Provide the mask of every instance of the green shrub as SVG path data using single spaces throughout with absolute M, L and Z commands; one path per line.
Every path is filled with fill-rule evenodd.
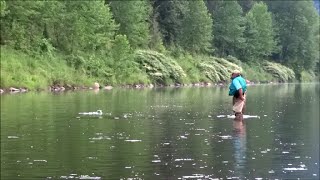
M 148 79 L 147 74 L 142 71 L 139 67 L 139 64 L 136 62 L 134 60 L 133 50 L 131 48 L 128 40 L 126 36 L 124 35 L 117 35 L 112 46 L 112 53 L 111 51 L 113 61 L 111 66 L 113 70 L 114 80 L 113 84 L 144 84 L 149 83 Z
M 243 63 L 238 59 L 236 57 L 229 55 L 225 58 L 228 62 L 230 62 L 239 66 L 242 66 Z
M 195 57 L 192 57 L 191 55 L 185 54 L 187 55 L 181 56 L 177 59 L 178 64 L 181 66 L 184 71 L 186 75 L 183 79 L 183 82 L 186 83 L 191 83 L 206 82 L 210 81 L 201 71 L 198 67 L 199 66 L 199 62 L 200 60 Z
M 278 63 L 271 62 L 265 61 L 263 64 L 263 66 L 264 70 L 271 74 L 274 77 L 279 81 L 282 82 L 287 82 L 295 79 L 295 74 L 293 70 L 285 66 Z
M 278 80 L 272 76 L 272 75 L 268 73 L 263 69 L 262 65 L 258 64 L 251 63 L 249 64 L 243 64 L 243 67 L 244 71 L 243 76 L 247 79 L 253 82 L 260 82 L 264 83 Z
M 37 89 L 46 89 L 50 86 L 56 84 L 63 85 L 67 84 L 74 85 L 85 85 L 90 84 L 95 81 L 87 77 L 80 72 L 76 71 L 71 67 L 69 67 L 64 59 L 59 56 L 55 56 L 55 59 L 47 55 L 34 57 L 18 51 L 8 48 L 1 46 L 1 74 L 0 78 L 1 82 L 0 86 L 3 88 L 14 87 L 24 87 L 32 90 Z
M 231 72 L 236 69 L 242 71 L 242 69 L 241 67 L 222 58 L 210 57 L 203 57 L 201 63 L 199 63 L 199 68 L 206 76 L 209 79 L 213 82 L 225 82 L 229 80 Z
M 316 81 L 316 77 L 314 73 L 309 71 L 302 71 L 300 74 L 300 81 L 303 82 L 311 82 Z
M 153 82 L 161 84 L 167 84 L 171 82 L 179 83 L 183 81 L 182 80 L 186 75 L 184 71 L 178 63 L 172 59 L 160 53 L 154 51 L 146 50 L 137 50 L 135 53 L 135 60 L 140 64 L 140 68 L 144 70 L 148 75 L 152 81 Z

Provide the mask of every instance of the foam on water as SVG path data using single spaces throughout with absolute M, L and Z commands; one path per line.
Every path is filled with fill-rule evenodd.
M 187 137 L 182 135 L 182 136 L 179 137 L 182 139 L 187 139 Z
M 8 139 L 16 139 L 20 137 L 17 136 L 8 136 Z
M 193 161 L 193 159 L 189 158 L 185 158 L 187 159 L 176 159 L 173 161 Z
M 102 115 L 102 113 L 103 115 L 102 110 L 98 110 L 94 112 L 80 112 L 77 114 L 84 115 Z
M 102 178 L 97 176 L 82 175 L 81 175 L 77 177 L 76 174 L 71 174 L 68 176 L 60 176 L 60 179 L 84 179 L 88 180 L 86 179 L 95 180 L 99 180 Z M 50 178 L 52 177 L 48 177 L 46 178 Z
M 124 140 L 127 142 L 141 142 L 143 140 Z
M 200 178 L 204 178 L 204 175 L 200 174 L 196 174 L 194 175 L 188 176 L 184 176 L 181 178 L 187 179 Z
M 257 118 L 260 119 L 260 116 L 254 115 L 243 115 L 243 119 L 253 118 Z M 226 118 L 224 117 L 229 118 L 230 118 L 234 119 L 235 117 L 235 115 L 217 115 L 218 118 Z
M 301 167 L 295 168 L 297 167 L 294 167 L 290 168 L 283 168 L 284 170 L 289 171 L 295 171 L 308 170 L 307 168 Z
M 87 175 L 82 175 L 78 178 L 81 179 L 92 179 L 97 180 L 98 178 L 98 180 L 102 178 L 100 177 L 96 177 L 98 176 L 94 177 Z
M 230 135 L 225 135 L 223 136 L 219 136 L 223 139 L 232 139 L 232 136 Z

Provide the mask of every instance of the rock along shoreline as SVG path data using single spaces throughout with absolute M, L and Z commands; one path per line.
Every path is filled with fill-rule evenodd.
M 213 83 L 202 82 L 198 83 L 182 84 L 177 83 L 169 85 L 153 84 L 142 84 L 124 85 L 116 86 L 117 88 L 134 89 L 156 88 L 175 87 L 175 88 L 184 87 L 208 87 L 212 86 L 221 87 L 228 86 L 228 82 Z M 59 85 L 54 85 L 50 86 L 46 89 L 33 90 L 33 91 L 40 92 L 42 91 L 55 92 L 76 91 L 81 90 L 112 90 L 114 87 L 110 85 L 106 85 L 102 86 L 98 83 L 97 82 L 90 86 L 85 86 Z M 8 94 L 25 93 L 30 92 L 30 90 L 26 88 L 22 87 L 10 87 L 8 88 L 0 88 L 0 94 Z M 260 83 L 251 82 L 247 85 L 251 85 L 260 84 Z M 265 82 L 268 83 L 274 83 L 272 82 Z

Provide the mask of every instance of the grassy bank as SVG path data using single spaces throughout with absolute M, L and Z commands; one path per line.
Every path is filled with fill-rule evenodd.
M 225 59 L 208 56 L 194 56 L 187 54 L 181 54 L 176 56 L 166 55 L 154 51 L 144 50 L 138 50 L 124 57 L 117 57 L 121 60 L 115 60 L 110 57 L 87 55 L 75 57 L 64 56 L 60 54 L 50 55 L 29 55 L 9 48 L 1 47 L 1 88 L 4 89 L 11 87 L 22 88 L 26 88 L 30 90 L 44 90 L 51 86 L 92 86 L 94 82 L 98 82 L 102 85 L 108 85 L 117 86 L 141 84 L 156 84 L 160 85 L 181 84 L 187 84 L 203 82 L 210 83 L 225 83 L 229 82 L 229 77 L 232 70 L 237 69 L 242 70 L 244 76 L 248 79 L 254 82 L 287 82 L 296 80 L 294 72 L 290 69 L 279 64 L 268 62 L 261 64 L 246 64 L 234 58 L 230 57 Z M 302 72 L 303 78 L 307 80 L 312 80 L 315 76 L 307 72 Z
M 54 85 L 88 85 L 94 80 L 71 67 L 67 65 L 65 60 L 58 56 L 53 57 L 45 56 L 31 56 L 14 50 L 1 47 L 1 88 L 17 87 L 21 87 L 26 88 L 32 90 L 39 90 L 48 89 L 49 86 Z

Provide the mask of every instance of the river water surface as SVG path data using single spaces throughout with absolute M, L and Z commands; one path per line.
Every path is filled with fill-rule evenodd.
M 1 179 L 6 180 L 69 179 L 151 179 L 295 179 L 319 179 L 319 96 L 320 88 L 319 84 L 282 84 L 278 85 L 260 85 L 248 87 L 246 114 L 261 117 L 245 119 L 243 124 L 218 115 L 231 115 L 231 98 L 226 87 L 143 89 L 144 90 L 116 89 L 98 92 L 88 91 L 83 92 L 47 93 L 34 93 L 7 95 L 1 95 Z M 99 110 L 103 111 L 103 116 L 81 115 L 77 113 Z

